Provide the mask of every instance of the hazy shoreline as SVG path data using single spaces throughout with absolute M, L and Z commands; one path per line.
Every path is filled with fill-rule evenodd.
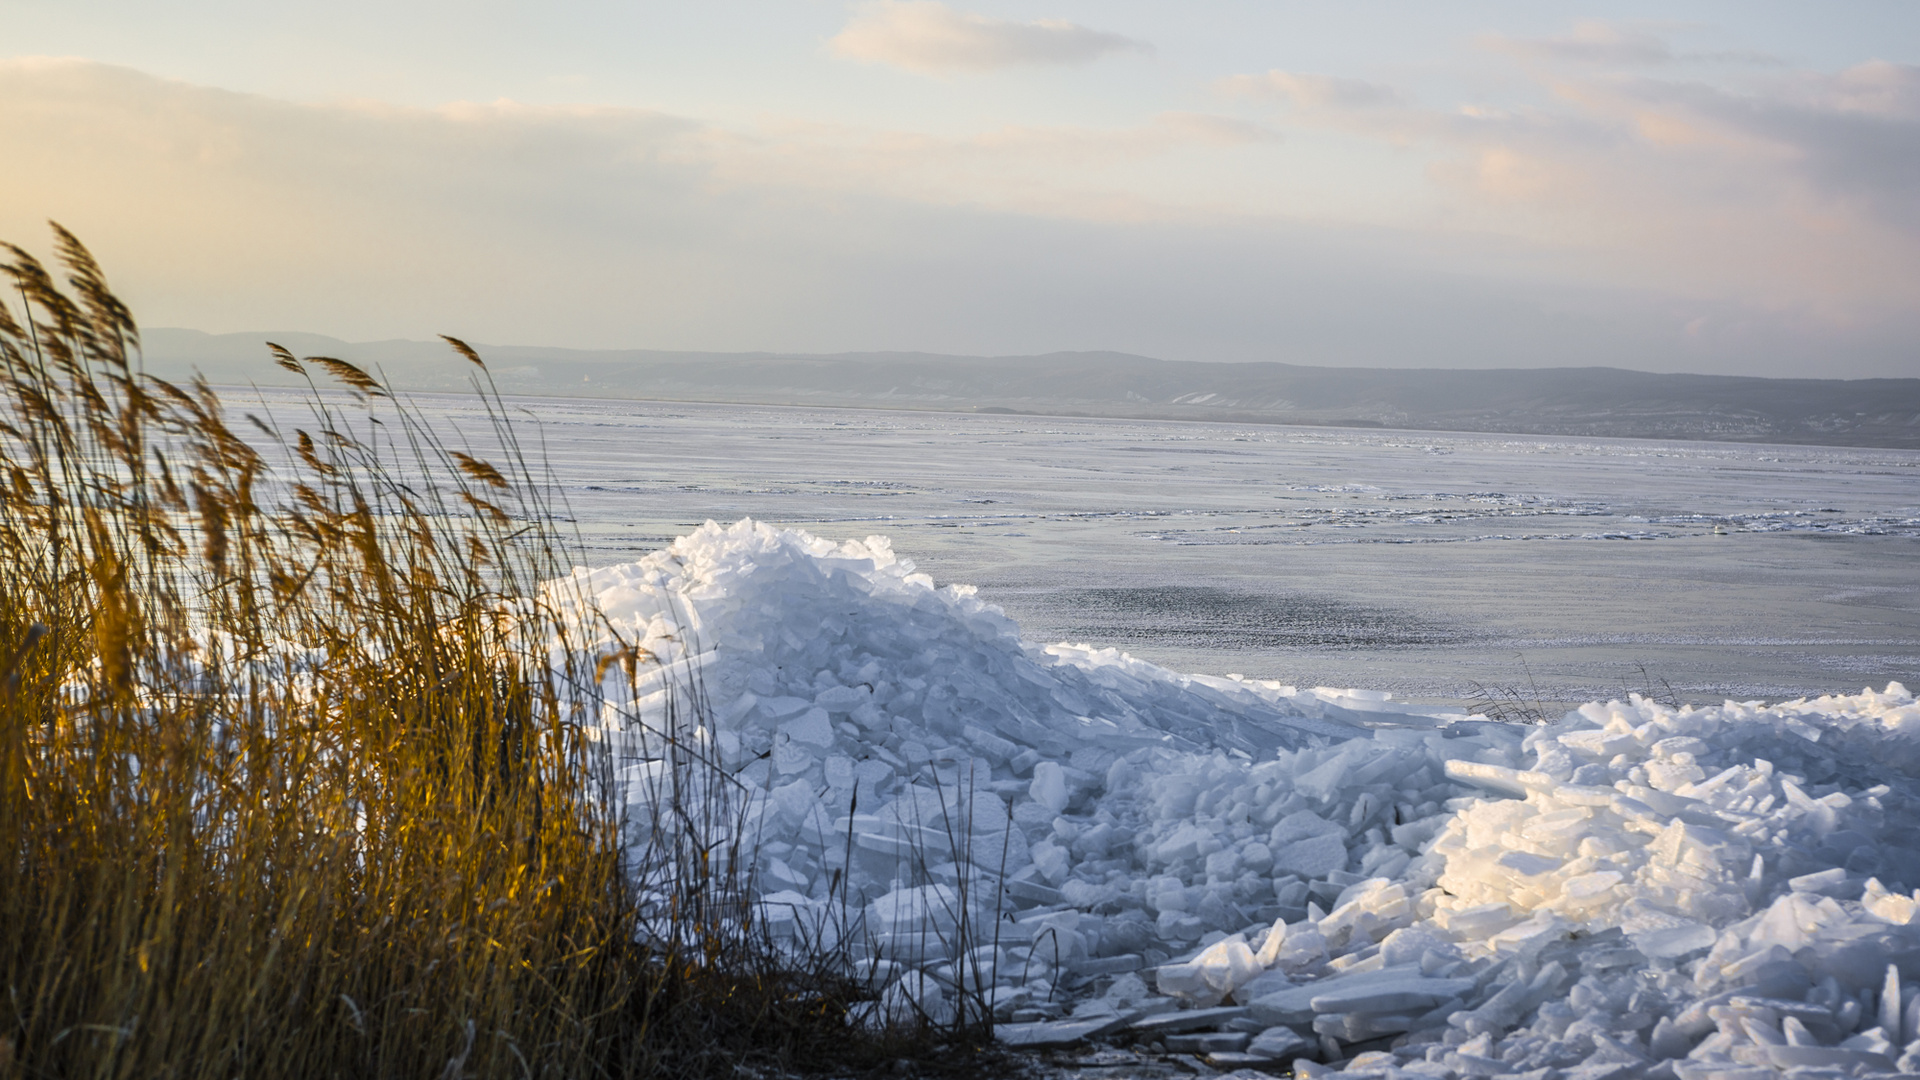
M 480 345 L 503 394 L 704 404 L 767 405 L 1404 430 L 1408 431 L 1920 449 L 1920 379 L 1798 379 L 1649 373 L 1613 367 L 1480 369 L 1319 367 L 1273 362 L 1213 363 L 1162 360 L 1114 352 L 1081 352 L 1011 357 L 948 356 L 906 352 L 827 355 L 603 350 Z M 441 342 L 391 341 L 356 343 L 305 333 L 255 332 L 218 335 L 162 327 L 145 332 L 146 360 L 153 373 L 176 379 L 198 371 L 214 383 L 293 385 L 270 360 L 265 341 L 275 341 L 300 354 L 333 355 L 381 371 L 401 390 L 459 392 L 465 388 L 466 368 Z

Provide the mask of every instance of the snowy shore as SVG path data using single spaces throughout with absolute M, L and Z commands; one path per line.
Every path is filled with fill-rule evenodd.
M 640 562 L 575 574 L 616 628 L 664 663 L 608 677 L 604 736 L 617 752 L 637 868 L 672 825 L 659 738 L 696 684 L 706 703 L 697 737 L 729 781 L 709 781 L 753 842 L 752 879 L 767 923 L 798 946 L 842 942 L 886 990 L 875 1009 L 943 1018 L 965 997 L 993 1009 L 1003 1041 L 1036 1048 L 1116 1035 L 1200 1055 L 1219 1068 L 1298 1066 L 1383 1076 L 1678 1077 L 1683 1080 L 1920 1071 L 1920 921 L 1920 707 L 1900 684 L 1851 696 L 1674 710 L 1642 699 L 1589 704 L 1548 725 L 1516 728 L 1366 692 L 1175 674 L 1107 649 L 1024 643 L 1012 621 L 961 586 L 936 587 L 878 537 L 839 544 L 746 521 L 705 527 Z

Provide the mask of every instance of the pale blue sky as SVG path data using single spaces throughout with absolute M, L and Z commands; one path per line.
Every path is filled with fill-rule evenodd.
M 310 330 L 359 339 L 451 331 L 498 343 L 722 349 L 903 349 L 995 353 L 1111 348 L 1173 358 L 1412 366 L 1604 363 L 1647 369 L 1853 376 L 1920 372 L 1920 3 L 1549 4 L 732 2 L 727 4 L 402 2 L 136 4 L 5 0 L 0 14 L 0 236 L 44 248 L 41 220 L 54 216 L 89 240 L 148 325 Z

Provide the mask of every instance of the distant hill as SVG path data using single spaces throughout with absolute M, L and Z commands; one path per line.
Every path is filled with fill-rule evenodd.
M 504 391 L 510 394 L 1019 413 L 1613 437 L 1640 437 L 1920 448 L 1920 379 L 1833 380 L 1654 374 L 1614 368 L 1462 369 L 1325 368 L 1285 364 L 1179 362 L 1111 352 L 1076 352 L 1014 357 L 976 357 L 915 353 L 790 354 L 591 350 L 514 346 L 477 346 Z M 144 333 L 149 371 L 170 378 L 198 370 L 215 383 L 287 384 L 292 377 L 272 364 L 263 342 L 274 340 L 300 355 L 330 355 L 380 369 L 400 387 L 420 391 L 461 389 L 470 369 L 440 342 L 394 341 L 355 343 L 302 333 L 209 334 L 159 328 Z

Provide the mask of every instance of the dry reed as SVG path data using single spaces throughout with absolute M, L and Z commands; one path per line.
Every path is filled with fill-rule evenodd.
M 310 377 L 309 414 L 290 430 L 253 415 L 236 425 L 204 382 L 182 388 L 140 373 L 136 324 L 80 241 L 55 225 L 65 285 L 23 249 L 5 245 L 17 304 L 0 304 L 0 846 L 0 1077 L 500 1077 L 687 1076 L 871 1062 L 919 1044 L 849 1032 L 844 1016 L 858 993 L 826 964 L 776 955 L 756 933 L 739 875 L 751 858 L 710 859 L 727 826 L 716 820 L 648 887 L 667 895 L 666 931 L 639 923 L 605 756 L 582 732 L 614 660 L 630 674 L 640 653 L 596 655 L 540 588 L 570 566 L 545 477 L 527 460 L 478 354 L 456 339 L 494 424 L 485 436 L 498 461 L 450 445 L 376 376 L 342 360 L 273 352 L 281 365 Z

